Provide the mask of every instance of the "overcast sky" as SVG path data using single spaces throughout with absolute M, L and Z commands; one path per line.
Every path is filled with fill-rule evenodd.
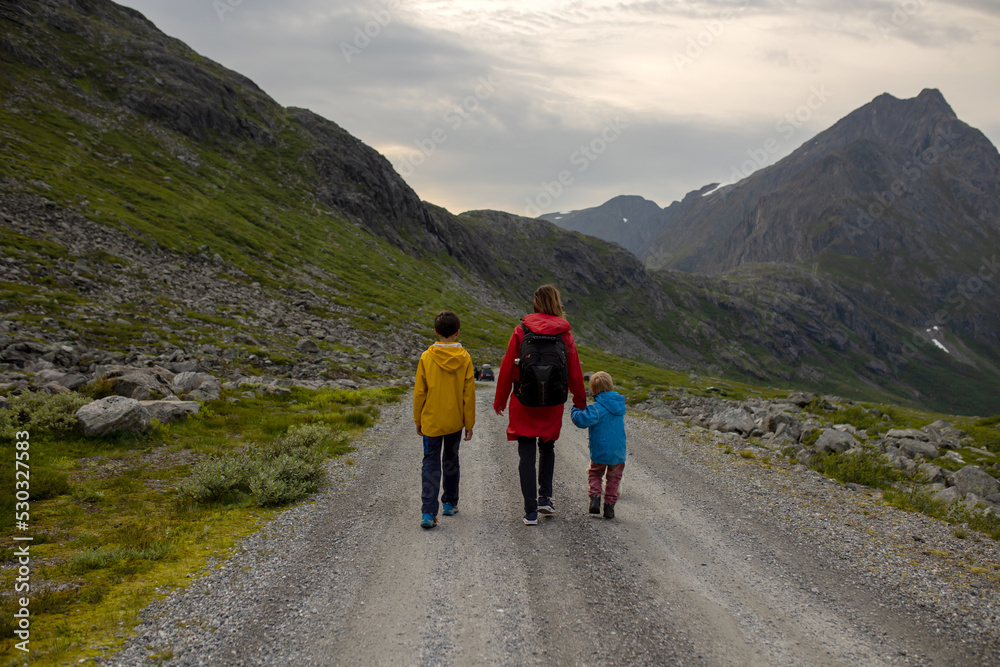
M 617 194 L 638 194 L 664 205 L 707 183 L 732 181 L 734 172 L 778 160 L 815 134 L 883 92 L 909 99 L 925 88 L 939 88 L 959 116 L 1000 145 L 1000 8 L 998 0 L 465 0 L 125 0 L 165 31 L 199 52 L 247 76 L 282 105 L 306 107 L 336 122 L 386 156 L 422 198 L 456 212 L 487 207 L 521 214 L 597 206 Z

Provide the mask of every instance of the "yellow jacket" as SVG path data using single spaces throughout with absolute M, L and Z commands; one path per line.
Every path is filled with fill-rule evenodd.
M 417 369 L 414 391 L 413 411 L 415 423 L 422 431 L 425 436 L 440 436 L 475 428 L 475 390 L 473 366 L 470 354 L 458 343 L 435 343 L 422 353 Z

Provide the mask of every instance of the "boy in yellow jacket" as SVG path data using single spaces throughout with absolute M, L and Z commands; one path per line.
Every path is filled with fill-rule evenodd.
M 457 341 L 460 328 L 460 318 L 452 311 L 442 311 L 435 318 L 435 332 L 440 340 L 422 353 L 417 369 L 414 391 L 413 411 L 417 434 L 423 436 L 424 452 L 422 467 L 422 527 L 431 528 L 437 525 L 438 492 L 442 485 L 442 468 L 443 476 L 442 513 L 447 516 L 457 513 L 460 474 L 459 448 L 463 427 L 466 441 L 471 439 L 475 422 L 475 395 L 474 372 L 471 356 Z

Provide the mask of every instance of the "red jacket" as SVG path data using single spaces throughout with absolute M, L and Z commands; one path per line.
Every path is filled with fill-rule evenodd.
M 536 437 L 553 441 L 559 439 L 565 406 L 533 407 L 524 406 L 511 394 L 517 370 L 514 361 L 518 356 L 524 332 L 519 324 L 513 331 L 499 371 L 494 406 L 494 410 L 504 410 L 510 397 L 509 423 L 507 430 L 507 440 L 515 440 L 519 437 Z M 566 346 L 567 354 L 569 389 L 573 397 L 573 404 L 580 409 L 586 409 L 586 397 L 582 371 L 577 351 L 568 321 L 560 317 L 539 313 L 534 313 L 524 318 L 530 329 L 538 334 L 561 334 Z

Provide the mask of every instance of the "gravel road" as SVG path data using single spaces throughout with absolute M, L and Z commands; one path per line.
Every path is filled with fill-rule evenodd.
M 332 487 L 282 514 L 221 567 L 209 567 L 191 586 L 151 605 L 133 640 L 102 664 L 139 666 L 172 654 L 169 665 L 611 665 L 1000 665 L 1000 548 L 987 538 L 958 539 L 947 524 L 885 506 L 874 492 L 849 490 L 799 466 L 726 452 L 728 436 L 628 415 L 629 456 L 614 521 L 587 515 L 587 436 L 566 420 L 557 449 L 554 500 L 558 514 L 530 528 L 522 525 L 516 448 L 503 437 L 507 419 L 492 414 L 492 386 L 481 385 L 475 438 L 463 444 L 460 512 L 430 531 L 419 528 L 420 442 L 413 429 L 409 400 L 384 408 L 382 420 L 361 438 L 353 467 L 331 464 Z

